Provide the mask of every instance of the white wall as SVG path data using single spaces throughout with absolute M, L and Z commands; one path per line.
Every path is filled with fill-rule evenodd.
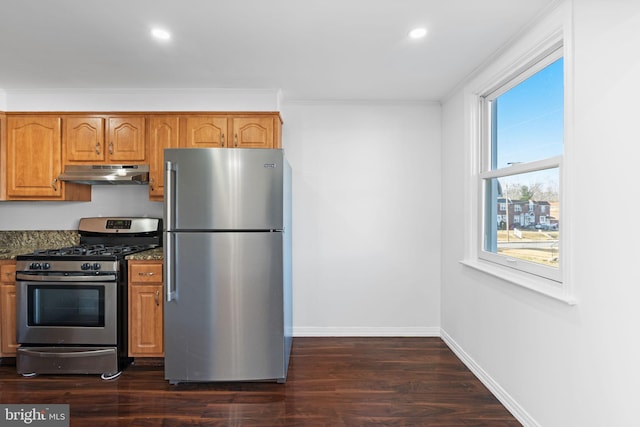
M 284 119 L 283 143 L 294 172 L 293 190 L 294 252 L 294 334 L 302 335 L 438 335 L 440 330 L 440 253 L 440 105 L 433 103 L 293 103 L 280 108 L 281 100 L 278 92 L 224 91 L 116 91 L 79 91 L 7 92 L 7 102 L 13 111 L 38 111 L 235 110 L 281 110 Z M 76 229 L 79 217 L 117 215 L 162 216 L 162 204 L 148 201 L 146 186 L 93 186 L 91 202 L 0 202 L 0 230 L 35 229 Z
M 148 185 L 142 185 L 118 186 L 102 185 L 92 187 L 92 202 L 44 202 L 36 201 L 22 202 L 10 201 L 0 202 L 0 230 L 77 230 L 79 219 L 83 217 L 100 216 L 136 216 L 163 217 L 163 203 L 148 201 Z
M 439 335 L 439 327 L 440 155 L 440 106 L 435 104 L 300 103 L 283 105 L 285 150 L 293 169 L 294 335 Z
M 53 89 L 49 90 L 0 90 L 0 107 L 0 111 L 278 111 L 281 94 L 278 90 L 209 89 L 208 89 Z
M 443 198 L 450 206 L 443 210 L 442 227 L 446 232 L 442 242 L 442 332 L 527 425 L 550 427 L 593 427 L 638 425 L 637 411 L 640 347 L 637 331 L 640 321 L 640 282 L 635 245 L 640 236 L 632 215 L 625 214 L 626 208 L 637 207 L 637 147 L 640 136 L 637 101 L 640 97 L 640 3 L 633 0 L 574 0 L 572 13 L 573 37 L 569 34 L 574 63 L 574 134 L 567 149 L 568 184 L 572 191 L 568 196 L 572 232 L 569 253 L 564 253 L 579 304 L 573 307 L 472 270 L 458 263 L 464 256 L 464 239 L 459 226 L 464 219 L 464 162 L 459 161 L 465 147 L 464 95 L 461 90 L 443 104 L 443 140 L 442 163 L 448 165 L 443 171 Z

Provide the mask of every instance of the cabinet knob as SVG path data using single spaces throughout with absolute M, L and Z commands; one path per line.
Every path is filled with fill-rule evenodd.
M 58 178 L 54 178 L 51 183 L 51 187 L 52 187 L 54 191 L 58 191 L 57 182 L 58 182 Z

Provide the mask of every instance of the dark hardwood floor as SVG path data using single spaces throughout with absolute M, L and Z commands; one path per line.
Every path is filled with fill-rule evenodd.
M 65 403 L 70 405 L 70 426 L 357 426 L 508 427 L 521 425 L 474 376 L 439 338 L 294 338 L 287 383 L 194 383 L 170 385 L 164 379 L 162 366 L 134 365 L 127 368 L 117 380 L 103 381 L 97 376 L 64 376 L 44 375 L 25 379 L 15 373 L 15 366 L 0 366 L 0 403 L 43 404 Z

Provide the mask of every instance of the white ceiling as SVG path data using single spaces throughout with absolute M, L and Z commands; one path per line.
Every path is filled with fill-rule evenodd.
M 285 99 L 439 100 L 549 5 L 552 0 L 64 0 L 2 0 L 0 8 L 0 88 L 8 91 L 23 89 L 181 89 L 206 88 L 281 89 Z M 150 38 L 152 26 L 160 26 L 172 32 L 172 40 L 163 43 Z M 427 37 L 419 41 L 407 39 L 408 30 L 423 25 L 429 30 Z

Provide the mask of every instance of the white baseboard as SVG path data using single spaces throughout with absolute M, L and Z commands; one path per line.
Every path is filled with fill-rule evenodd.
M 293 326 L 293 337 L 388 337 L 440 337 L 440 327 L 297 327 Z
M 456 355 L 505 407 L 524 427 L 541 427 L 516 400 L 512 398 L 506 390 L 505 390 L 480 366 L 443 330 L 440 333 L 441 338 Z

